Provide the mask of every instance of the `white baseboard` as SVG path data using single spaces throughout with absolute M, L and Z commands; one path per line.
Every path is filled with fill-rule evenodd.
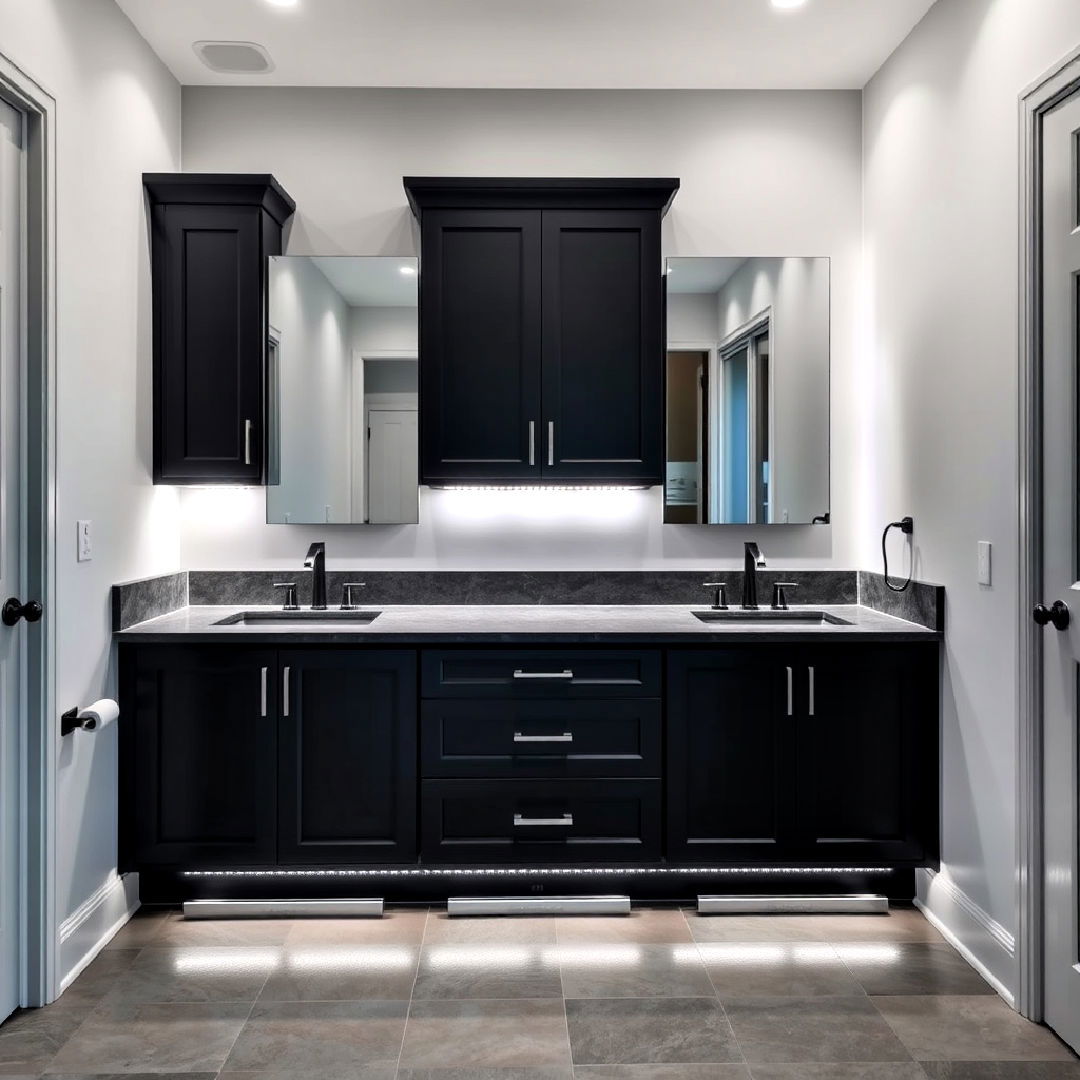
M 104 947 L 129 920 L 139 906 L 139 877 L 135 872 L 121 877 L 114 872 L 89 898 L 60 925 L 60 973 L 59 990 L 61 994 L 93 960 Z
M 916 872 L 917 894 L 915 904 L 946 939 L 983 977 L 1010 1006 L 1015 1008 L 1016 960 L 1016 945 L 1014 936 L 968 896 L 944 871 L 920 870 Z

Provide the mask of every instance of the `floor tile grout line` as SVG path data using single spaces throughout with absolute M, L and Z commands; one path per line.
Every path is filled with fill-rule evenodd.
M 402 1058 L 409 1025 L 412 1017 L 412 1008 L 415 997 L 416 986 L 419 976 L 419 968 L 423 958 L 423 952 L 425 945 L 428 925 L 431 919 L 432 907 L 429 903 L 425 909 L 424 922 L 417 948 L 416 966 L 405 1012 L 405 1021 L 403 1025 L 401 1041 L 397 1061 L 394 1072 L 395 1080 L 400 1075 Z

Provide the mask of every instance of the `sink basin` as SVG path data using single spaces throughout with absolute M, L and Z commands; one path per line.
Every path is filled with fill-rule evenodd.
M 234 625 L 242 625 L 246 626 L 288 623 L 292 624 L 301 623 L 309 624 L 328 623 L 338 624 L 342 623 L 363 624 L 371 622 L 380 615 L 381 611 L 361 610 L 318 610 L 304 609 L 296 611 L 278 610 L 242 611 L 216 621 L 213 625 L 223 626 Z
M 771 609 L 753 610 L 743 610 L 739 609 L 719 610 L 696 610 L 691 613 L 701 621 L 710 622 L 753 623 L 777 623 L 811 625 L 851 625 L 850 621 L 831 613 L 818 610 L 798 609 L 776 611 Z

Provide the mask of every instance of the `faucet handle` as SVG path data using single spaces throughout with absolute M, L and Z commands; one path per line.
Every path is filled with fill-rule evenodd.
M 712 610 L 727 610 L 728 608 L 726 597 L 726 582 L 704 582 L 702 588 L 710 588 L 715 590 Z
M 283 610 L 290 611 L 299 610 L 296 591 L 297 587 L 295 582 L 285 582 L 281 583 L 273 583 L 274 589 L 286 589 Z
M 797 582 L 773 582 L 773 590 L 772 609 L 780 611 L 788 610 L 788 604 L 785 590 L 799 587 Z
M 355 609 L 357 605 L 353 601 L 352 589 L 366 586 L 366 582 L 345 582 L 343 585 L 343 595 L 340 610 L 346 611 Z

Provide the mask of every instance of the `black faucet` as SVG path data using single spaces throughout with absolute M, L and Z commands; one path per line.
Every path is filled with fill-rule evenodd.
M 312 569 L 312 601 L 311 606 L 313 610 L 327 610 L 326 595 L 325 548 L 325 542 L 316 542 L 311 544 L 304 562 L 304 567 Z
M 745 610 L 757 610 L 759 607 L 757 595 L 757 581 L 756 570 L 766 566 L 766 561 L 759 549 L 757 543 L 747 541 L 744 545 L 744 561 L 743 590 L 741 608 Z

